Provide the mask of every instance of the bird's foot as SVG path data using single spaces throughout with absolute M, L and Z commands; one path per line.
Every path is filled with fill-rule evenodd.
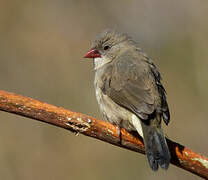
M 116 128 L 119 139 L 119 144 L 123 145 L 122 144 L 122 137 L 121 128 L 117 126 Z

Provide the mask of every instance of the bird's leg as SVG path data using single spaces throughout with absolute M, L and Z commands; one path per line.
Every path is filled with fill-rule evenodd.
M 121 120 L 119 124 L 119 125 L 116 126 L 117 131 L 119 138 L 119 144 L 123 145 L 122 144 L 122 136 L 121 129 L 122 125 L 121 127 L 123 120 Z
M 119 144 L 122 145 L 122 139 L 121 128 L 118 126 L 116 126 L 117 133 L 119 138 Z

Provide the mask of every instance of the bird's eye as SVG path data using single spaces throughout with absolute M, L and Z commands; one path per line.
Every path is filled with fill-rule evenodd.
M 108 50 L 109 48 L 110 47 L 106 45 L 105 47 L 104 45 L 104 50 Z

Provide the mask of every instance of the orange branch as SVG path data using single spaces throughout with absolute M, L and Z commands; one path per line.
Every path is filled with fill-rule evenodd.
M 69 130 L 73 132 L 81 133 L 87 136 L 93 137 L 120 147 L 144 154 L 145 152 L 143 142 L 141 138 L 129 133 L 125 129 L 121 129 L 121 140 L 117 130 L 118 128 L 111 124 L 80 113 L 70 111 L 63 108 L 44 103 L 36 100 L 19 95 L 3 91 L 0 91 L 0 110 L 16 114 L 30 118 L 47 123 Z M 195 174 L 208 180 L 208 158 L 197 153 L 177 143 L 167 139 L 167 140 L 171 155 L 171 163 L 179 167 Z

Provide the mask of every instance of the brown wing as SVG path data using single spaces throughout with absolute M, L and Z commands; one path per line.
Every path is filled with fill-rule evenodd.
M 114 60 L 114 64 L 111 78 L 105 83 L 105 87 L 103 89 L 104 93 L 108 95 L 113 101 L 122 106 L 134 113 L 139 117 L 144 120 L 148 119 L 156 112 L 161 112 L 163 118 L 167 125 L 169 121 L 169 112 L 166 100 L 165 91 L 163 87 L 160 82 L 160 75 L 155 66 L 147 59 L 141 59 L 145 57 L 145 56 L 131 56 L 127 53 L 122 55 L 122 58 L 118 58 Z M 132 57 L 131 60 L 127 58 Z

